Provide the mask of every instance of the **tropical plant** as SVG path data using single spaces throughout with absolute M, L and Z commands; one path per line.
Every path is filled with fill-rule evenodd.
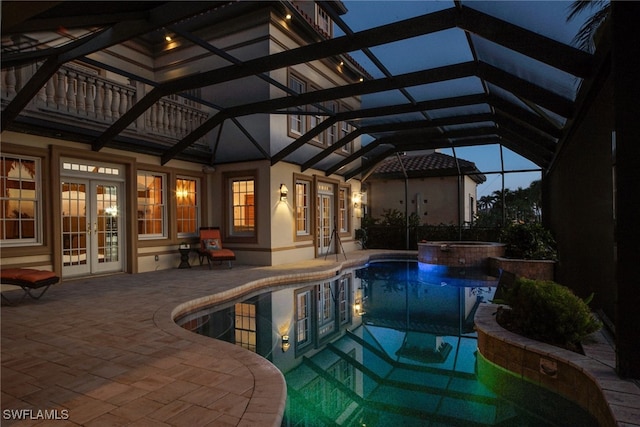
M 595 37 L 598 30 L 610 14 L 610 8 L 611 4 L 609 0 L 576 0 L 570 6 L 567 21 L 573 20 L 582 13 L 589 10 L 594 12 L 583 24 L 574 38 L 573 43 L 578 47 L 584 50 L 591 52 L 595 50 Z

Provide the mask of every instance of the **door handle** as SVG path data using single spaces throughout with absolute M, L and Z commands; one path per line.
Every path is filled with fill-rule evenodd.
M 90 223 L 87 223 L 87 228 L 86 232 L 89 236 L 91 233 L 91 227 Z

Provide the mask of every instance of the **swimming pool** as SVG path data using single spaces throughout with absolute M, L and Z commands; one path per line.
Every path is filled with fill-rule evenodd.
M 404 261 L 384 261 L 341 273 L 331 280 L 276 288 L 181 318 L 177 323 L 198 333 L 231 342 L 258 353 L 274 363 L 285 374 L 288 396 L 283 426 L 401 426 L 448 425 L 481 426 L 493 425 L 516 426 L 597 426 L 596 422 L 582 409 L 555 394 L 517 379 L 483 359 L 476 351 L 477 339 L 473 327 L 473 316 L 479 304 L 492 298 L 496 279 L 474 271 L 452 274 L 444 267 Z

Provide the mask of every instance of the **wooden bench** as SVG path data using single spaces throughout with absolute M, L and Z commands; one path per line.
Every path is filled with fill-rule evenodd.
M 36 300 L 41 298 L 51 285 L 58 283 L 60 279 L 55 273 L 51 271 L 23 268 L 9 268 L 0 270 L 0 283 L 2 284 L 19 286 L 25 292 L 18 302 L 21 302 L 27 295 Z M 2 293 L 2 299 L 11 305 L 11 301 Z

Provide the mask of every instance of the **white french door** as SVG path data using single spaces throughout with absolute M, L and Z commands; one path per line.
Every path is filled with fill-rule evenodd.
M 325 255 L 331 253 L 335 243 L 331 237 L 334 225 L 333 202 L 333 194 L 321 194 L 318 195 L 317 224 L 317 244 L 318 256 Z
M 121 214 L 122 210 L 122 183 L 72 177 L 61 179 L 62 233 L 62 248 L 63 276 L 74 276 L 108 272 L 123 271 L 123 243 Z

